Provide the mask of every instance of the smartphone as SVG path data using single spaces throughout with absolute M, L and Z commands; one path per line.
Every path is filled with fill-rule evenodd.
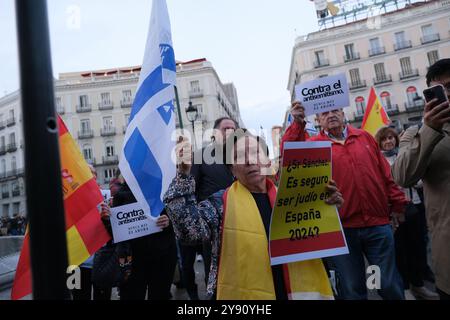
M 426 102 L 429 102 L 434 99 L 437 98 L 438 100 L 435 105 L 437 106 L 438 105 L 442 103 L 447 102 L 449 101 L 446 92 L 446 90 L 443 85 L 439 84 L 428 88 L 423 91 L 423 92 Z

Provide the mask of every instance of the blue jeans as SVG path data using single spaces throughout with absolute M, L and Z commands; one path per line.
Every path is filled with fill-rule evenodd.
M 374 265 L 380 267 L 380 288 L 378 292 L 383 299 L 388 300 L 404 300 L 403 284 L 396 267 L 395 247 L 393 233 L 392 229 L 390 225 L 379 226 L 363 228 L 345 228 L 344 230 L 349 250 L 349 254 L 327 258 L 326 261 L 329 267 L 335 270 L 337 279 L 338 298 L 348 300 L 363 300 L 367 299 L 366 274 L 364 256 L 370 265 Z

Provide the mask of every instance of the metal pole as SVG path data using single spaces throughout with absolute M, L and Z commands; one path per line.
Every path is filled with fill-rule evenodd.
M 54 103 L 54 94 L 46 0 L 16 0 L 16 10 L 19 52 L 24 139 L 25 143 L 25 177 L 30 238 L 30 252 L 33 286 L 33 299 L 63 299 L 68 298 L 68 291 L 66 285 L 66 271 L 68 263 L 63 200 L 58 138 L 59 138 Z
M 181 112 L 180 106 L 178 93 L 177 86 L 174 86 L 176 102 L 177 106 L 178 115 L 180 127 L 180 129 L 183 129 L 183 124 Z

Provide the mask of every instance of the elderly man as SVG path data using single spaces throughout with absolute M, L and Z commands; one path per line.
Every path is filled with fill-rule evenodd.
M 412 186 L 422 179 L 424 187 L 424 193 L 427 221 L 431 236 L 432 263 L 434 267 L 436 288 L 442 300 L 450 300 L 450 107 L 448 102 L 437 104 L 435 99 L 426 103 L 424 114 L 423 125 L 411 127 L 402 135 L 400 142 L 400 150 L 397 158 L 392 168 L 393 177 L 398 184 L 404 187 Z M 442 59 L 430 67 L 426 76 L 427 85 L 432 86 L 440 84 L 445 87 L 448 98 L 450 99 L 450 59 Z
M 319 135 L 310 139 L 312 141 L 332 141 L 332 170 L 333 178 L 339 186 L 345 200 L 345 204 L 339 211 L 340 216 L 349 249 L 349 254 L 326 259 L 330 267 L 335 269 L 338 280 L 338 289 L 339 297 L 343 299 L 367 299 L 366 275 L 364 256 L 370 264 L 380 267 L 381 286 L 378 291 L 383 299 L 404 299 L 403 285 L 397 270 L 395 260 L 395 249 L 392 229 L 390 223 L 391 213 L 396 219 L 403 212 L 407 201 L 403 192 L 393 181 L 390 171 L 390 166 L 381 153 L 375 139 L 367 132 L 345 124 L 344 112 L 340 109 L 318 114 L 318 120 L 322 128 Z
M 321 260 L 285 265 L 271 266 L 268 252 L 268 238 L 271 214 L 277 191 L 275 185 L 261 173 L 263 168 L 270 164 L 266 152 L 267 148 L 261 139 L 239 129 L 236 134 L 227 139 L 225 156 L 232 172 L 237 179 L 224 193 L 224 189 L 198 204 L 195 197 L 195 181 L 190 175 L 189 160 L 182 161 L 177 174 L 164 197 L 164 201 L 178 238 L 187 241 L 212 240 L 212 261 L 207 290 L 208 297 L 213 297 L 217 292 L 217 299 L 227 300 L 309 298 L 333 299 L 331 288 Z M 329 204 L 342 205 L 343 199 L 334 183 L 327 187 L 331 196 L 325 201 Z

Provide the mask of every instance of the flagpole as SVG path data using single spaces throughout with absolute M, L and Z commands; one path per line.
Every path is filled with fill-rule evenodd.
M 174 86 L 176 102 L 177 106 L 178 115 L 180 127 L 180 129 L 183 129 L 183 124 L 181 112 L 180 106 L 178 93 L 177 86 Z
M 68 298 L 68 292 L 66 284 L 66 271 L 68 263 L 60 162 L 58 141 L 59 137 L 54 104 L 54 94 L 46 0 L 16 0 L 16 11 L 19 53 L 21 94 L 25 148 L 25 178 L 30 241 L 30 255 L 32 272 L 33 294 L 33 299 L 63 299 Z

